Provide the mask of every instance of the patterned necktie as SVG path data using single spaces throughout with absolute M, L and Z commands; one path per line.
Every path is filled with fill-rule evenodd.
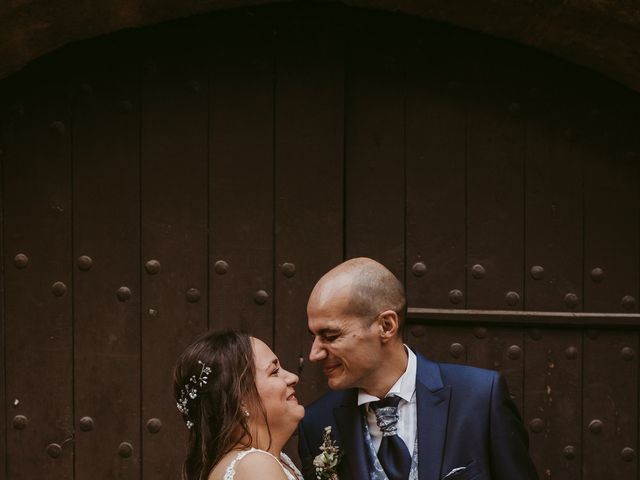
M 411 457 L 406 445 L 402 439 L 397 434 L 398 410 L 398 404 L 402 398 L 395 396 L 391 396 L 379 401 L 369 403 L 370 407 L 374 410 L 379 428 L 381 429 L 383 437 L 381 443 L 378 453 L 378 458 L 389 480 L 407 480 L 409 476 L 411 467 Z

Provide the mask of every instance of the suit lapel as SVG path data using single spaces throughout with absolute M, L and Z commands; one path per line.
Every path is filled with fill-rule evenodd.
M 416 382 L 417 408 L 418 442 L 418 461 L 419 479 L 424 480 L 439 480 L 442 466 L 446 435 L 450 396 L 450 386 L 443 386 L 438 365 L 417 354 L 418 360 Z
M 335 408 L 334 413 L 341 441 L 341 447 L 343 448 L 345 455 L 341 463 L 339 470 L 344 472 L 344 478 L 363 479 L 369 478 L 369 476 L 365 454 L 362 419 L 360 411 L 357 405 L 357 401 L 354 395 L 348 395 L 343 405 Z

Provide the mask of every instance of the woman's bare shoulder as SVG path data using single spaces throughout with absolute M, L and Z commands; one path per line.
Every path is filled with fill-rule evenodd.
M 260 450 L 254 450 L 243 457 L 235 466 L 235 476 L 234 480 L 253 480 L 257 478 L 268 480 L 288 480 L 282 466 L 275 457 L 268 453 Z
M 225 473 L 227 469 L 231 464 L 234 460 L 241 452 L 237 450 L 232 450 L 224 455 L 214 467 L 211 471 L 208 477 L 208 480 L 223 480 Z

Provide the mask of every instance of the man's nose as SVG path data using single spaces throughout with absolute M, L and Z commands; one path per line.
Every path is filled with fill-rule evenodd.
M 321 346 L 319 341 L 317 337 L 315 337 L 310 351 L 309 358 L 311 362 L 317 362 L 323 360 L 327 357 L 327 353 L 325 349 Z

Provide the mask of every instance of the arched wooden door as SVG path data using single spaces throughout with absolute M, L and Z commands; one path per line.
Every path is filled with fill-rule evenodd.
M 175 479 L 180 468 L 185 433 L 171 397 L 171 367 L 179 351 L 197 333 L 207 328 L 242 327 L 273 344 L 284 365 L 300 372 L 302 400 L 309 403 L 326 389 L 321 373 L 307 362 L 306 298 L 317 278 L 344 258 L 367 254 L 386 264 L 406 283 L 411 310 L 407 341 L 432 358 L 499 369 L 505 373 L 530 432 L 533 455 L 542 478 L 583 479 L 637 479 L 638 417 L 638 313 L 639 278 L 638 95 L 584 70 L 509 43 L 422 20 L 328 5 L 290 5 L 214 14 L 83 42 L 44 57 L 2 83 L 2 315 L 1 450 L 0 479 Z

